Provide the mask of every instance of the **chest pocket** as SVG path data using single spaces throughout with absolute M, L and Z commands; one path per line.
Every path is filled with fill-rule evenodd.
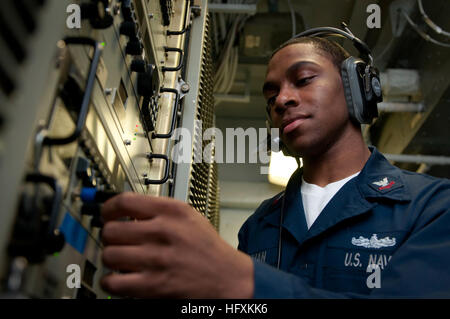
M 274 246 L 276 247 L 271 247 L 262 249 L 260 248 L 252 252 L 249 252 L 250 257 L 261 262 L 263 262 L 272 266 L 276 266 L 277 264 L 278 250 L 278 246 Z
M 325 252 L 323 267 L 323 287 L 331 291 L 350 292 L 368 294 L 382 284 L 382 272 L 387 266 L 394 253 L 403 239 L 406 233 L 402 231 L 380 232 L 353 231 L 351 232 L 343 232 L 329 238 Z M 380 270 L 375 270 L 376 266 Z

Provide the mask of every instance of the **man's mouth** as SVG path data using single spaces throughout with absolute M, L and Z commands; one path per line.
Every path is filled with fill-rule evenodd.
M 289 119 L 285 121 L 283 121 L 282 128 L 282 134 L 288 134 L 293 131 L 305 121 L 310 117 L 306 116 L 299 116 L 292 119 Z

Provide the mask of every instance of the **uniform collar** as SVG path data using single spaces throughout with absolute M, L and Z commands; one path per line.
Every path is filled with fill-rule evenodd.
M 299 168 L 294 172 L 289 181 L 284 192 L 280 196 L 276 196 L 270 203 L 265 214 L 260 217 L 266 222 L 274 226 L 279 227 L 280 223 L 280 216 L 282 210 L 283 212 L 283 227 L 288 229 L 296 238 L 300 238 L 302 233 L 307 232 L 307 226 L 300 191 L 302 172 L 302 168 Z
M 411 195 L 407 185 L 404 183 L 402 170 L 389 163 L 389 162 L 374 146 L 369 146 L 371 154 L 362 171 L 356 178 L 358 187 L 362 195 L 367 199 L 387 199 L 395 201 L 411 201 Z
M 269 223 L 279 227 L 280 217 L 280 212 L 283 200 L 285 200 L 283 216 L 283 228 L 287 229 L 296 239 L 300 243 L 321 233 L 336 224 L 346 219 L 369 212 L 376 204 L 377 200 L 387 199 L 397 201 L 408 201 L 412 198 L 407 187 L 404 183 L 402 177 L 402 173 L 400 169 L 390 164 L 386 158 L 374 147 L 370 146 L 371 155 L 359 175 L 345 184 L 327 205 L 309 230 L 308 231 L 300 192 L 302 172 L 302 168 L 299 168 L 291 177 L 284 193 L 283 198 L 279 198 L 275 203 L 271 205 L 270 212 L 264 216 L 264 220 Z

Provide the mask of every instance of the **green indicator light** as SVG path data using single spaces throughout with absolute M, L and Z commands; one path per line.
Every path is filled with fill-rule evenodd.
M 107 299 L 111 299 L 111 296 L 108 296 Z
M 58 251 L 57 253 L 56 251 L 53 255 L 54 257 L 58 257 L 59 255 Z
M 104 46 L 107 44 L 104 42 L 102 42 L 101 45 Z

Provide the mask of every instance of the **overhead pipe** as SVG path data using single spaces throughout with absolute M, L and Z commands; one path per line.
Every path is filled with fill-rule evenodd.
M 417 103 L 395 102 L 381 102 L 383 103 L 378 103 L 377 108 L 378 106 L 378 111 L 383 112 L 423 112 L 425 109 L 424 103 L 420 102 L 421 103 Z
M 257 10 L 257 8 L 256 4 L 232 4 L 214 3 L 210 3 L 209 2 L 208 7 L 209 12 L 227 13 L 230 14 L 247 14 L 252 15 L 256 14 Z
M 422 164 L 422 163 L 430 165 L 450 165 L 450 157 L 444 156 L 417 155 L 397 154 L 382 154 L 389 160 L 391 160 L 397 162 L 409 163 Z

